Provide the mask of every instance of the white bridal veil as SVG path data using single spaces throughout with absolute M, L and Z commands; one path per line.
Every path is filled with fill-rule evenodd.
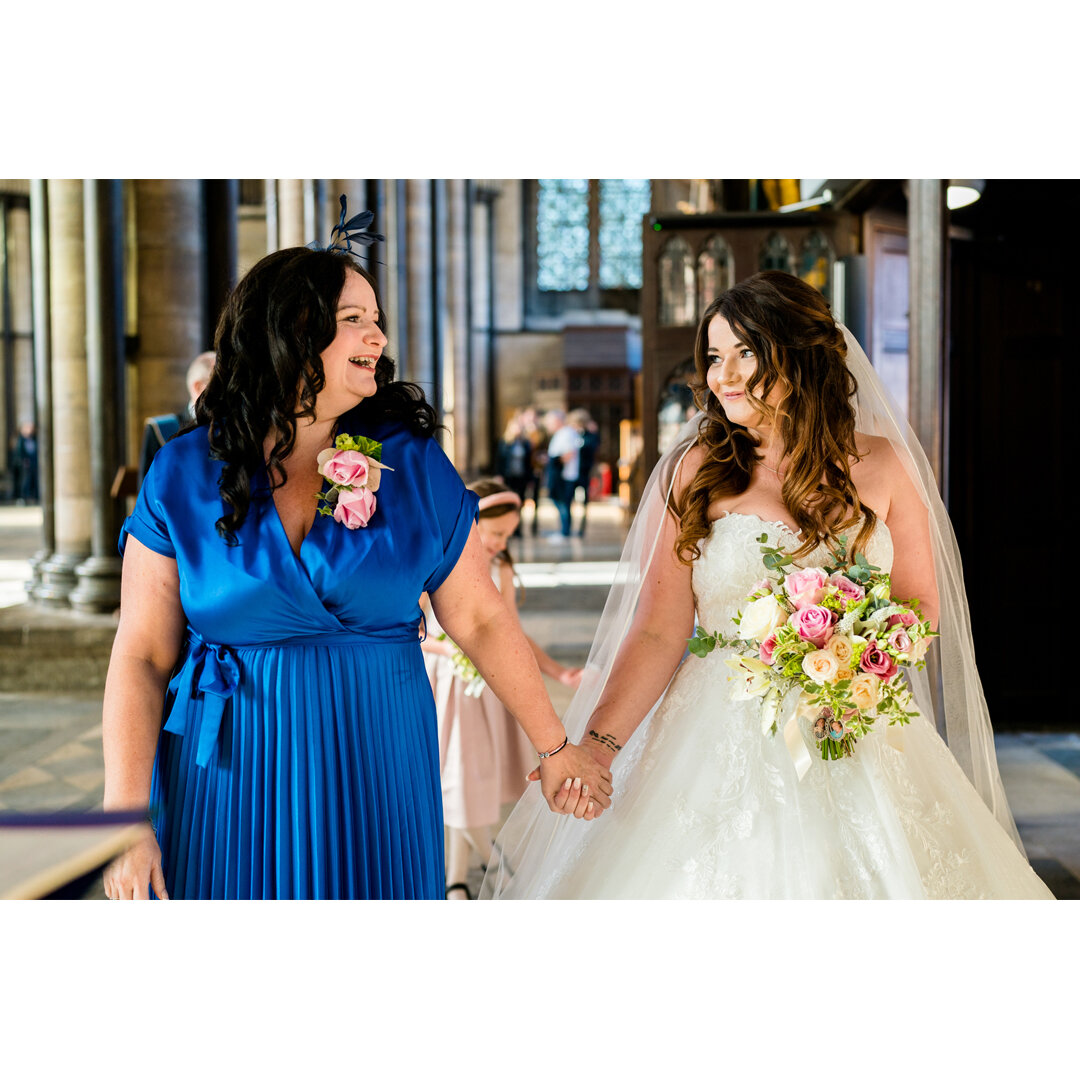
M 847 363 L 859 386 L 855 399 L 857 431 L 887 438 L 927 507 L 940 609 L 938 650 L 941 679 L 936 710 L 927 671 L 909 673 L 918 706 L 926 717 L 935 717 L 938 728 L 971 783 L 1018 847 L 1022 848 L 999 775 L 991 725 L 976 665 L 960 556 L 952 528 L 928 460 L 911 427 L 891 399 L 858 342 L 846 327 L 842 327 L 847 346 Z M 579 743 L 609 677 L 619 648 L 630 630 L 649 565 L 656 554 L 666 506 L 677 467 L 698 436 L 699 415 L 684 425 L 674 446 L 660 460 L 649 480 L 633 521 L 589 655 L 582 683 L 562 718 L 570 740 Z M 482 899 L 529 898 L 545 893 L 567 868 L 586 839 L 591 823 L 549 811 L 537 783 L 532 783 L 496 838 L 496 850 L 479 895 Z M 606 813 L 617 813 L 621 778 L 636 766 L 656 704 L 612 764 L 614 779 L 613 808 Z

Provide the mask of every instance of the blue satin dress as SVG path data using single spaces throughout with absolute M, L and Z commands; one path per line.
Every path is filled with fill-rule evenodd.
M 215 522 L 225 512 L 218 490 L 221 462 L 210 460 L 205 426 L 175 438 L 158 452 L 120 537 L 121 555 L 129 535 L 178 564 L 181 602 L 188 622 L 187 638 L 168 692 L 151 785 L 151 804 L 169 895 L 175 898 L 442 898 L 444 894 L 443 833 L 436 713 L 419 643 L 421 592 L 435 592 L 456 565 L 475 519 L 478 498 L 465 487 L 435 439 L 414 436 L 398 424 L 362 431 L 348 413 L 337 430 L 380 439 L 384 465 L 375 512 L 367 527 L 354 530 L 318 514 L 297 555 L 292 550 L 262 474 L 253 481 L 251 507 L 232 547 L 216 533 Z

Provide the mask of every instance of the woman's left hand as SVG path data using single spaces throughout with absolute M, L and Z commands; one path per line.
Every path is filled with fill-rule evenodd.
M 587 748 L 574 744 L 569 744 L 555 755 L 541 761 L 539 766 L 529 774 L 528 780 L 539 779 L 545 799 L 553 812 L 591 820 L 597 817 L 611 805 L 612 774 Z

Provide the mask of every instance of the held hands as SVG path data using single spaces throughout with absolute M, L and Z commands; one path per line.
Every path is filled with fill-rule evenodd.
M 108 899 L 149 899 L 148 886 L 152 886 L 158 898 L 168 900 L 161 864 L 161 851 L 153 832 L 147 827 L 146 836 L 134 844 L 107 867 L 103 876 L 105 892 Z
M 569 743 L 559 753 L 544 759 L 526 778 L 531 781 L 539 780 L 545 800 L 553 812 L 590 820 L 600 816 L 603 810 L 611 806 L 612 774 L 600 757 L 584 746 Z

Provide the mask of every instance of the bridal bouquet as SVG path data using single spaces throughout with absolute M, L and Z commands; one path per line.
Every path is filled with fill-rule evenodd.
M 437 640 L 449 642 L 453 649 L 450 659 L 456 676 L 460 678 L 465 684 L 464 694 L 468 697 L 479 697 L 486 685 L 485 680 L 473 663 L 445 633 L 440 633 Z
M 759 536 L 764 566 L 773 576 L 762 581 L 733 620 L 739 629 L 731 638 L 697 627 L 688 649 L 701 658 L 717 647 L 731 647 L 739 654 L 724 661 L 740 676 L 739 698 L 761 697 L 763 731 L 776 734 L 780 706 L 789 693 L 798 689 L 797 712 L 810 718 L 822 759 L 835 759 L 852 754 L 856 739 L 868 733 L 878 717 L 892 724 L 906 724 L 914 714 L 912 693 L 900 673 L 901 667 L 923 668 L 931 639 L 937 635 L 920 616 L 918 600 L 902 603 L 892 597 L 889 575 L 867 561 L 861 552 L 848 562 L 845 541 L 841 541 L 828 567 L 788 570 L 793 559 L 779 548 L 767 546 L 767 534 Z

